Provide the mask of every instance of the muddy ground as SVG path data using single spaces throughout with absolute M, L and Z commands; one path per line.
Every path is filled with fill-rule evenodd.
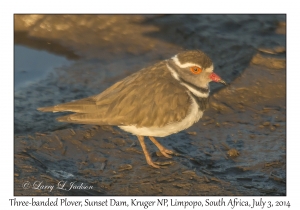
M 286 52 L 285 15 L 15 15 L 15 80 L 14 105 L 14 195 L 261 195 L 286 195 Z M 144 67 L 172 56 L 185 49 L 201 49 L 214 60 L 215 72 L 230 84 L 227 88 L 213 83 L 209 107 L 200 121 L 185 131 L 158 140 L 165 146 L 176 152 L 172 159 L 167 159 L 159 155 L 156 147 L 147 141 L 148 148 L 155 161 L 165 162 L 163 169 L 155 169 L 147 165 L 137 138 L 115 127 L 78 125 L 59 123 L 54 120 L 60 113 L 41 113 L 35 110 L 39 107 L 53 105 L 96 94 L 128 75 Z M 66 187 L 72 182 L 82 183 L 93 188 L 77 190 L 40 189 L 44 186 L 56 185 L 61 181 L 67 182 Z M 37 51 L 34 57 L 31 50 Z

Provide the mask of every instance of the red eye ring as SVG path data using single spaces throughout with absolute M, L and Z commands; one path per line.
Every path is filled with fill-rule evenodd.
M 192 66 L 191 68 L 190 66 L 190 71 L 194 74 L 199 74 L 203 71 L 202 70 L 200 67 L 196 66 Z

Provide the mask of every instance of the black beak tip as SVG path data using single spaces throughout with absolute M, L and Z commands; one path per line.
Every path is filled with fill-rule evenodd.
M 228 85 L 224 80 L 220 80 L 219 83 L 221 83 L 226 86 Z

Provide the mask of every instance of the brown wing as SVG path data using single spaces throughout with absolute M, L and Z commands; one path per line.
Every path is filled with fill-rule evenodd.
M 171 75 L 163 61 L 153 66 L 143 69 L 115 84 L 98 95 L 83 99 L 51 107 L 40 108 L 39 111 L 71 111 L 76 113 L 58 118 L 59 121 L 84 124 L 129 125 L 136 125 L 140 127 L 147 126 L 151 126 L 155 125 L 161 127 L 169 123 L 179 121 L 183 119 L 187 115 L 191 101 L 184 87 L 177 82 Z

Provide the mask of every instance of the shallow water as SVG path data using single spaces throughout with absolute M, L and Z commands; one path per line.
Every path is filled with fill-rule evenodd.
M 16 91 L 20 90 L 22 88 L 27 87 L 31 85 L 36 82 L 39 82 L 47 76 L 50 72 L 54 72 L 55 68 L 70 65 L 71 61 L 67 60 L 65 57 L 59 56 L 46 52 L 48 51 L 43 51 L 32 49 L 24 46 L 16 45 L 15 44 L 14 51 L 14 87 Z
M 25 16 L 15 15 L 15 113 L 14 117 L 15 143 L 15 195 L 286 195 L 286 118 L 285 15 L 168 15 L 164 16 L 82 15 L 78 16 L 48 15 Z M 215 72 L 231 84 L 225 88 L 218 84 L 213 84 L 209 108 L 199 122 L 185 131 L 158 140 L 166 147 L 174 150 L 176 154 L 171 160 L 157 156 L 155 147 L 147 142 L 148 148 L 155 160 L 166 161 L 164 168 L 157 170 L 148 166 L 136 137 L 115 128 L 100 126 L 87 126 L 58 123 L 55 119 L 60 113 L 41 113 L 35 110 L 39 107 L 54 105 L 99 93 L 125 76 L 157 61 L 168 58 L 184 49 L 202 49 L 214 60 Z M 37 180 L 47 183 L 58 183 L 61 179 L 86 183 L 94 186 L 93 190 L 73 191 L 40 191 L 22 188 L 22 182 L 26 180 L 32 183 Z

